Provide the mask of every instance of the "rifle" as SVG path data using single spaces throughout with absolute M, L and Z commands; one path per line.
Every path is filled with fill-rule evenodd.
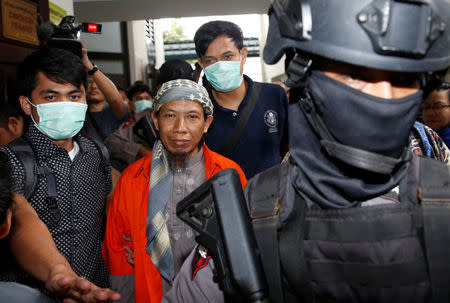
M 207 248 L 213 257 L 218 279 L 224 294 L 226 302 L 269 302 L 268 289 L 253 230 L 250 220 L 238 173 L 233 169 L 224 169 L 205 182 L 177 204 L 177 216 L 200 234 L 195 238 L 197 242 Z

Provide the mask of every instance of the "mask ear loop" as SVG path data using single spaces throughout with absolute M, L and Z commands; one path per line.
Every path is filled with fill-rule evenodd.
M 37 109 L 37 106 L 33 104 L 29 98 L 27 96 L 26 99 L 29 104 Z M 36 123 L 33 117 L 32 112 L 30 115 L 33 122 L 36 127 L 38 126 L 38 123 Z

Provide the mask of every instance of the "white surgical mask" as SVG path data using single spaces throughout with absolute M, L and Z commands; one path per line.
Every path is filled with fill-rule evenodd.
M 80 131 L 84 124 L 87 108 L 87 104 L 82 103 L 65 101 L 63 102 L 54 102 L 36 105 L 34 105 L 27 97 L 27 101 L 33 106 L 37 108 L 37 113 L 39 117 L 39 123 L 35 122 L 32 115 L 30 115 L 35 125 L 39 130 L 42 133 L 48 137 L 55 140 L 61 140 L 73 137 Z
M 152 108 L 153 104 L 153 102 L 149 100 L 143 99 L 144 100 L 134 101 L 135 111 L 137 113 L 139 113 L 143 111 L 148 108 Z
M 204 72 L 209 83 L 213 86 L 215 90 L 222 92 L 227 92 L 232 91 L 239 87 L 243 80 L 243 76 L 240 71 L 241 67 L 241 60 L 237 61 L 219 61 L 205 68 Z

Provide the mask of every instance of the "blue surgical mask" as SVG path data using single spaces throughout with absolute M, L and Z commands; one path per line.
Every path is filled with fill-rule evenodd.
M 27 98 L 28 102 L 33 106 L 37 108 L 37 113 L 39 117 L 39 123 L 36 123 L 31 115 L 32 120 L 41 133 L 54 140 L 61 140 L 71 138 L 79 132 L 83 126 L 85 119 L 87 108 L 86 104 L 75 102 L 54 102 L 36 105 L 35 105 Z
M 209 83 L 213 86 L 215 90 L 222 92 L 227 92 L 232 91 L 239 87 L 243 81 L 243 77 L 240 72 L 241 66 L 241 61 L 219 61 L 205 68 L 204 72 Z
M 143 99 L 145 100 L 134 101 L 135 111 L 135 113 L 139 113 L 145 110 L 145 109 L 152 108 L 153 104 L 153 102 L 149 100 Z

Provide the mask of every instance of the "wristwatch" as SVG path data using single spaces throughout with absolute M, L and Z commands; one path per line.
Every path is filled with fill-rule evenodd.
M 89 74 L 87 75 L 92 75 L 99 70 L 97 66 L 97 65 L 94 64 L 92 69 L 87 72 Z

